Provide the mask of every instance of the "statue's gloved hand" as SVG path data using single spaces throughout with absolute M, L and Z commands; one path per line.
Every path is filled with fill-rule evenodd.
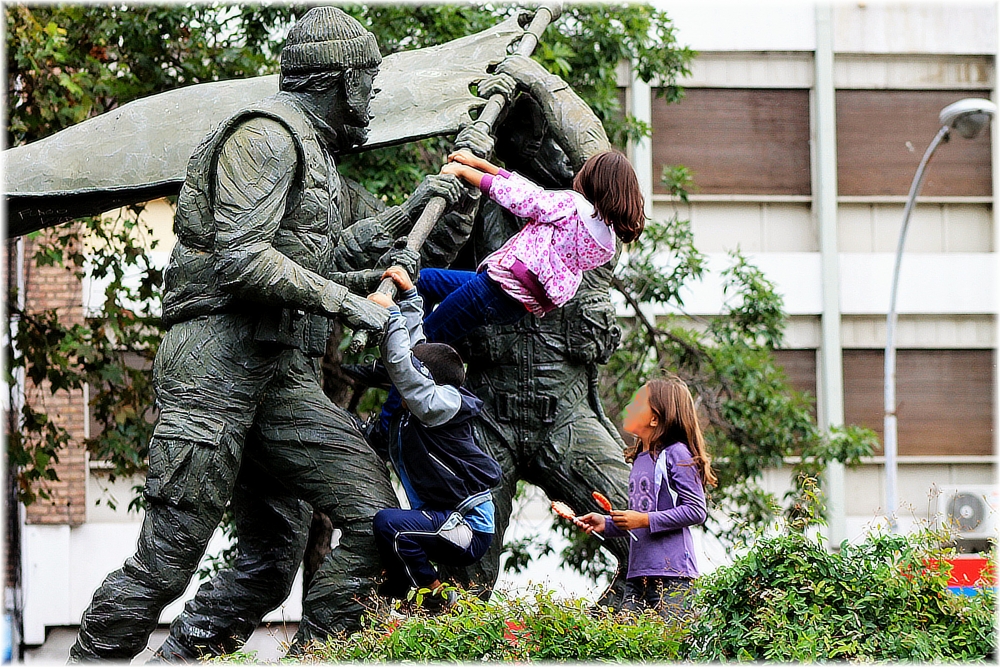
M 389 317 L 389 310 L 367 299 L 351 294 L 347 294 L 342 303 L 340 312 L 345 323 L 355 331 L 364 330 L 381 333 L 384 329 Z
M 452 207 L 461 198 L 463 191 L 463 186 L 460 180 L 454 175 L 431 174 L 426 176 L 409 198 L 401 206 L 411 220 L 415 222 L 432 197 L 439 196 L 445 199 L 448 208 Z
M 475 123 L 470 123 L 462 128 L 456 137 L 455 146 L 456 151 L 464 149 L 468 150 L 478 157 L 483 159 L 490 160 L 494 150 L 495 144 L 495 139 Z
M 392 247 L 385 253 L 381 256 L 376 264 L 376 268 L 387 268 L 394 265 L 398 265 L 404 268 L 407 273 L 411 276 L 416 276 L 419 274 L 420 260 L 420 253 L 406 247 L 407 237 L 403 236 L 395 240 Z
M 495 94 L 500 94 L 504 96 L 504 104 L 509 104 L 517 90 L 517 81 L 508 74 L 500 73 L 491 75 L 478 83 L 477 88 L 477 93 L 480 98 L 488 99 Z
M 563 81 L 549 72 L 541 65 L 529 57 L 514 54 L 508 56 L 498 64 L 496 70 L 497 74 L 505 74 L 515 80 L 519 87 L 531 92 L 533 87 L 550 85 L 554 82 Z M 565 88 L 565 82 L 561 82 Z
M 333 281 L 348 288 L 351 292 L 361 295 L 365 295 L 369 294 L 376 289 L 381 280 L 383 271 L 380 269 L 367 269 L 358 271 L 344 272 L 334 272 L 328 277 Z

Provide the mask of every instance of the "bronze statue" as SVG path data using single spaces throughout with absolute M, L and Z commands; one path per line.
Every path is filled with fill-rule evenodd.
M 382 272 L 370 267 L 395 263 L 416 269 L 414 252 L 393 248 L 393 240 L 406 232 L 428 198 L 436 194 L 454 205 L 463 191 L 456 181 L 438 176 L 427 179 L 404 206 L 377 212 L 373 197 L 338 176 L 335 155 L 365 141 L 374 81 L 381 58 L 374 36 L 337 8 L 313 8 L 293 27 L 281 55 L 281 91 L 223 122 L 193 153 L 179 197 L 174 227 L 178 238 L 166 273 L 163 318 L 168 327 L 153 367 L 159 415 L 150 446 L 150 466 L 144 492 L 147 508 L 136 554 L 104 581 L 84 615 L 70 660 L 129 659 L 142 650 L 164 606 L 182 594 L 230 498 L 234 500 L 240 556 L 236 569 L 205 585 L 228 597 L 229 613 L 250 625 L 285 598 L 302 551 L 306 510 L 299 498 L 328 515 L 341 533 L 339 546 L 316 574 L 304 604 L 299 640 L 356 628 L 378 567 L 370 520 L 378 510 L 398 505 L 385 467 L 365 442 L 353 418 L 328 400 L 320 386 L 317 357 L 324 353 L 333 316 L 358 329 L 381 332 L 387 312 L 352 292 L 369 293 Z
M 329 514 L 342 533 L 338 548 L 319 570 L 307 594 L 297 643 L 356 627 L 376 570 L 370 520 L 376 510 L 397 505 L 384 467 L 362 439 L 352 417 L 331 404 L 320 390 L 317 357 L 324 352 L 333 316 L 359 330 L 380 331 L 385 313 L 361 300 L 391 261 L 415 270 L 418 257 L 398 244 L 430 197 L 441 196 L 455 209 L 434 230 L 421 254 L 428 266 L 450 264 L 471 232 L 471 211 L 479 199 L 448 178 L 428 177 L 404 206 L 387 208 L 336 170 L 336 156 L 364 145 L 380 57 L 374 37 L 338 9 L 316 8 L 293 27 L 281 59 L 280 92 L 262 100 L 271 78 L 193 86 L 197 122 L 213 128 L 183 169 L 168 149 L 151 162 L 92 150 L 94 130 L 132 127 L 136 137 L 163 134 L 153 120 L 191 125 L 172 111 L 179 91 L 143 100 L 7 155 L 13 234 L 56 223 L 89 206 L 96 210 L 168 193 L 183 180 L 175 223 L 178 239 L 166 277 L 163 317 L 169 327 L 153 369 L 160 415 L 150 447 L 150 471 L 144 491 L 149 505 L 136 554 L 104 582 L 85 614 L 71 660 L 128 659 L 143 649 L 163 607 L 183 591 L 228 501 L 235 515 L 239 554 L 235 566 L 203 585 L 175 623 L 158 656 L 183 661 L 238 649 L 264 613 L 285 599 L 303 551 L 310 506 Z M 477 332 L 469 339 L 470 383 L 490 407 L 478 437 L 507 468 L 498 503 L 500 525 L 507 526 L 514 481 L 520 476 L 583 508 L 593 489 L 623 503 L 627 472 L 620 458 L 621 444 L 596 400 L 596 367 L 618 344 L 604 268 L 591 273 L 573 302 L 542 320 L 529 318 L 513 328 Z M 564 83 L 525 58 L 511 57 L 499 67 L 525 91 L 517 108 L 509 113 L 499 147 L 508 165 L 547 185 L 561 185 L 587 157 L 609 145 L 598 120 Z M 391 79 L 409 81 L 388 107 L 414 111 L 372 125 L 379 145 L 454 131 L 475 103 L 467 88 L 524 30 L 521 16 L 487 31 L 435 48 L 391 56 L 415 65 L 419 76 L 437 80 L 442 59 L 461 71 L 436 87 L 414 84 L 405 65 Z M 483 255 L 509 235 L 518 223 L 486 204 L 472 254 Z M 478 572 L 461 574 L 491 587 L 498 570 L 499 542 Z M 461 136 L 467 147 L 492 142 L 469 127 Z M 469 57 L 441 56 L 460 44 Z M 442 93 L 433 99 L 413 100 L 429 88 Z M 67 162 L 92 168 L 59 170 Z
M 512 328 L 478 330 L 471 338 L 466 353 L 476 390 L 489 404 L 492 412 L 476 430 L 480 442 L 501 459 L 505 477 L 498 491 L 498 524 L 507 527 L 516 479 L 525 478 L 540 486 L 553 498 L 567 499 L 583 509 L 596 489 L 623 504 L 628 472 L 621 455 L 623 446 L 613 426 L 604 418 L 596 394 L 596 366 L 612 353 L 620 337 L 609 295 L 609 267 L 587 273 L 579 293 L 568 305 L 543 319 L 531 318 Z M 599 121 L 565 83 L 528 59 L 511 58 L 499 67 L 516 78 L 505 82 L 503 76 L 481 84 L 481 95 L 488 96 L 497 90 L 509 98 L 519 85 L 523 92 L 498 132 L 498 151 L 504 160 L 540 182 L 560 187 L 573 177 L 573 168 L 609 145 Z M 270 576 L 290 584 L 303 549 L 299 542 L 292 549 L 272 552 L 271 563 L 241 563 L 219 576 L 240 580 L 242 587 L 206 583 L 171 626 L 171 635 L 157 653 L 164 660 L 185 660 L 237 650 L 257 625 L 237 612 L 255 580 Z M 507 238 L 519 222 L 491 203 L 483 205 L 471 252 L 484 256 Z M 453 224 L 438 227 L 421 255 L 425 266 L 449 265 L 472 229 Z M 447 574 L 488 594 L 497 577 L 502 544 L 497 544 L 475 569 Z M 233 506 L 253 502 L 275 516 L 293 516 L 294 499 L 274 492 L 253 497 L 266 486 L 257 483 L 238 493 Z M 455 143 L 485 156 L 492 151 L 494 139 L 468 126 Z M 507 353 L 493 361 L 485 350 L 496 333 Z M 606 546 L 622 565 L 627 562 L 627 546 L 619 541 Z M 620 583 L 617 579 L 603 602 L 615 602 Z M 299 534 L 304 536 L 309 514 L 298 515 Z M 520 408 L 524 415 L 512 420 L 513 411 Z

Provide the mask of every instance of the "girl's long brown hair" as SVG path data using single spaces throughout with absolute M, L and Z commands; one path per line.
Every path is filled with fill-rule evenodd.
M 658 418 L 658 423 L 653 432 L 650 442 L 651 455 L 655 458 L 663 448 L 677 442 L 685 443 L 700 473 L 704 485 L 716 485 L 717 478 L 711 468 L 711 458 L 706 449 L 696 410 L 692 396 L 685 382 L 678 377 L 670 375 L 666 378 L 650 380 L 645 386 L 647 387 L 649 407 Z
M 628 243 L 634 241 L 641 235 L 645 225 L 644 201 L 634 169 L 623 154 L 613 149 L 590 157 L 574 178 L 573 189 L 581 194 L 593 205 L 604 222 L 612 226 L 616 235 L 624 242 Z

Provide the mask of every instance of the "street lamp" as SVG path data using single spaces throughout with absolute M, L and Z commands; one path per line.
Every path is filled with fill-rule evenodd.
M 910 215 L 923 182 L 927 165 L 938 146 L 948 140 L 952 129 L 967 140 L 975 137 L 997 112 L 997 105 L 990 100 L 974 98 L 967 98 L 948 105 L 940 112 L 939 119 L 942 126 L 927 149 L 919 165 L 910 189 L 903 215 L 903 220 L 896 252 L 886 329 L 886 345 L 884 359 L 884 450 L 886 473 L 886 498 L 887 512 L 892 530 L 896 531 L 897 489 L 897 429 L 896 406 L 896 352 L 894 336 L 897 318 L 896 301 L 901 262 Z

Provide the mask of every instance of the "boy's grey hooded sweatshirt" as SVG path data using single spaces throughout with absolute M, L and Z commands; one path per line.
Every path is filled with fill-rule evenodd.
M 482 401 L 466 390 L 455 386 L 436 384 L 430 374 L 411 354 L 412 346 L 425 341 L 422 328 L 423 302 L 414 288 L 403 293 L 397 307 L 390 309 L 390 317 L 381 347 L 382 358 L 390 378 L 407 406 L 396 411 L 390 422 L 390 457 L 398 472 L 405 474 L 411 487 L 406 493 L 417 493 L 419 504 L 438 509 L 456 509 L 463 512 L 490 498 L 489 489 L 500 482 L 501 470 L 499 464 L 475 445 L 472 433 L 472 421 L 481 411 Z

